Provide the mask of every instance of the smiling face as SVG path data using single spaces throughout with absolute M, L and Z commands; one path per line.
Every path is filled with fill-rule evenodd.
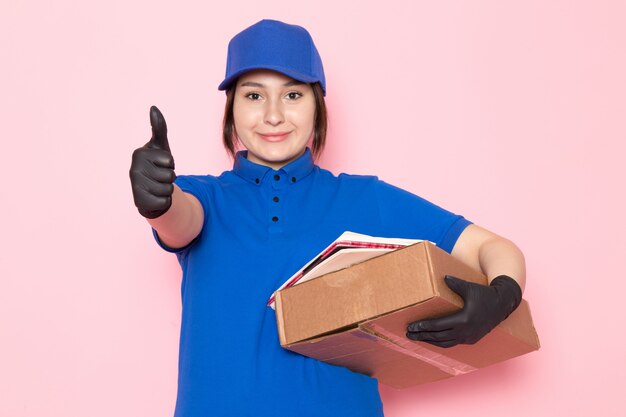
M 312 88 L 309 84 L 297 81 L 281 73 L 269 70 L 256 70 L 245 73 L 237 80 L 233 108 L 235 134 L 248 151 L 248 160 L 277 170 L 302 155 L 314 132 L 315 120 L 315 99 Z

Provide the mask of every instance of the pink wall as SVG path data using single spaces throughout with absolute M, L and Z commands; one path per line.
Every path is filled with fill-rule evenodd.
M 624 155 L 626 98 L 626 5 L 617 1 L 438 2 L 420 1 L 363 2 L 313 2 L 304 6 L 282 0 L 226 2 L 220 7 L 199 1 L 108 1 L 96 6 L 74 1 L 38 2 L 4 0 L 0 8 L 0 110 L 4 176 L 0 222 L 0 417 L 43 416 L 171 416 L 174 407 L 180 308 L 180 272 L 174 257 L 159 250 L 133 205 L 128 175 L 131 151 L 149 139 L 148 107 L 156 103 L 167 118 L 178 173 L 218 173 L 231 167 L 218 139 L 224 95 L 215 88 L 223 77 L 227 42 L 237 31 L 265 17 L 307 26 L 315 38 L 327 69 L 330 142 L 321 164 L 335 172 L 370 173 L 412 191 L 516 242 L 527 255 L 528 281 L 525 296 L 530 302 L 542 344 L 541 351 L 452 380 L 403 391 L 380 387 L 387 416 L 579 416 L 619 414 L 622 403 L 626 345 L 623 333 L 624 261 Z

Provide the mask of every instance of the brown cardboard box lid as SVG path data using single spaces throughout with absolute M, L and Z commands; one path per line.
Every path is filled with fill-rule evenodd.
M 428 315 L 433 316 L 446 314 L 461 307 L 462 299 L 445 285 L 442 276 L 449 274 L 474 282 L 486 284 L 486 277 L 451 256 L 428 241 L 423 241 L 352 266 L 279 291 L 276 295 L 277 306 L 276 310 L 280 341 L 284 345 L 355 327 L 361 322 L 438 297 L 443 297 L 448 303 L 429 306 Z

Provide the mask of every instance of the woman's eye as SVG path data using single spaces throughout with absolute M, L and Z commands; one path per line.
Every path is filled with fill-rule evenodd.
M 260 96 L 258 93 L 251 92 L 253 93 L 249 93 L 245 96 L 253 100 L 257 100 L 261 97 Z
M 298 92 L 292 92 L 288 93 L 288 95 L 289 98 L 294 100 L 302 96 L 302 94 Z

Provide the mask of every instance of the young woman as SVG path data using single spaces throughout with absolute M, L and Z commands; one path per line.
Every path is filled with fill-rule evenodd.
M 237 34 L 229 44 L 226 77 L 218 89 L 227 91 L 223 139 L 226 150 L 234 157 L 234 168 L 219 175 L 188 175 L 176 177 L 164 119 L 158 109 L 151 107 L 152 139 L 134 152 L 130 174 L 135 204 L 152 227 L 155 238 L 163 249 L 176 254 L 183 270 L 182 291 L 182 315 L 176 416 L 383 416 L 383 409 L 376 379 L 285 350 L 279 345 L 274 311 L 265 305 L 269 297 L 286 279 L 346 230 L 377 236 L 426 239 L 489 276 L 490 286 L 482 286 L 447 277 L 445 282 L 466 301 L 463 310 L 451 316 L 412 323 L 407 327 L 407 337 L 445 347 L 478 341 L 519 305 L 525 278 L 524 256 L 513 243 L 417 196 L 371 176 L 342 174 L 336 176 L 314 164 L 314 159 L 323 149 L 326 135 L 325 80 L 321 59 L 308 32 L 304 28 L 272 20 L 263 20 Z M 246 149 L 236 152 L 237 143 Z

